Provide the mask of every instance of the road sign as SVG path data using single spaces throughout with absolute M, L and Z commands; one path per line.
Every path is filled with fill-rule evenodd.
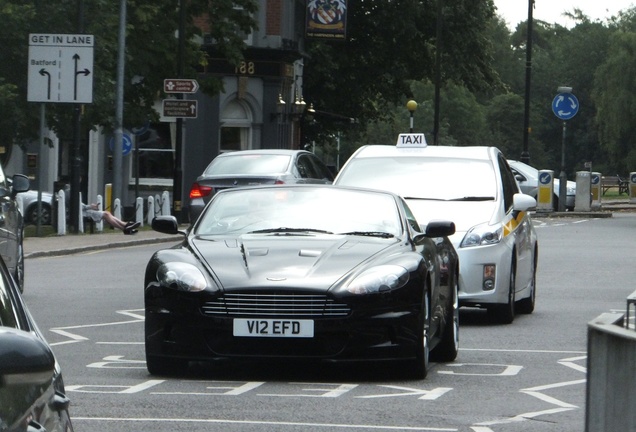
M 162 106 L 162 115 L 165 117 L 197 118 L 197 113 L 198 101 L 196 100 L 168 99 L 164 99 Z
M 552 109 L 555 115 L 562 120 L 568 120 L 574 117 L 578 113 L 579 107 L 579 103 L 577 98 L 573 94 L 569 93 L 559 93 L 553 100 L 552 105 Z
M 129 134 L 124 133 L 123 135 L 122 133 L 122 155 L 125 156 L 127 155 L 131 152 L 133 145 L 131 137 Z M 112 137 L 111 137 L 109 141 L 109 147 L 112 153 L 114 149 L 115 139 L 116 138 Z
M 164 93 L 196 93 L 199 87 L 199 85 L 197 81 L 193 79 L 164 79 Z
M 72 103 L 92 103 L 93 78 L 93 55 L 94 39 L 93 35 L 77 34 L 29 34 L 29 41 L 28 80 L 27 98 L 29 102 Z

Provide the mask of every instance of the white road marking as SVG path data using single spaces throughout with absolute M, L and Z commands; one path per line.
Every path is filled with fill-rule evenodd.
M 79 417 L 73 416 L 73 422 L 85 421 L 94 422 L 129 422 L 152 423 L 176 423 L 185 424 L 190 423 L 213 424 L 232 424 L 255 425 L 261 425 L 281 427 L 285 426 L 309 428 L 309 427 L 324 428 L 354 429 L 375 430 L 419 431 L 448 432 L 455 432 L 459 430 L 454 428 L 419 427 L 361 424 L 341 424 L 290 422 L 278 422 L 258 420 L 241 420 L 219 419 L 167 418 L 166 419 L 150 418 L 120 418 L 98 417 Z

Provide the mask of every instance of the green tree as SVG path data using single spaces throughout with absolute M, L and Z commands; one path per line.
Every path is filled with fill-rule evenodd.
M 57 0 L 53 2 L 38 0 L 3 0 L 0 4 L 0 17 L 4 25 L 0 28 L 0 104 L 3 123 L 11 127 L 2 131 L 8 142 L 18 142 L 33 139 L 37 131 L 37 108 L 31 103 L 26 103 L 27 85 L 28 33 L 70 34 L 79 33 L 79 22 L 82 21 L 83 33 L 95 35 L 93 83 L 93 103 L 85 106 L 83 118 L 86 129 L 95 125 L 111 128 L 114 124 L 119 24 L 119 2 L 113 0 Z M 125 127 L 137 126 L 157 117 L 153 105 L 163 87 L 163 79 L 177 76 L 178 39 L 174 36 L 178 28 L 179 16 L 178 3 L 172 0 L 127 0 L 127 10 L 125 66 Z M 193 24 L 196 16 L 199 24 L 207 22 L 207 31 L 215 42 L 218 53 L 236 64 L 241 59 L 244 46 L 241 34 L 250 32 L 256 23 L 253 17 L 258 7 L 257 0 L 189 0 L 182 3 L 187 5 L 186 39 L 184 57 L 184 77 L 193 77 L 205 66 L 205 58 L 195 36 L 201 37 L 201 30 Z M 72 108 L 64 104 L 50 104 L 47 108 L 47 122 L 63 139 L 72 136 Z M 202 83 L 202 90 L 213 95 L 221 89 L 221 80 L 211 77 Z M 83 5 L 83 15 L 80 21 L 78 3 Z
M 304 85 L 303 92 L 306 100 L 314 103 L 316 108 L 359 119 L 362 125 L 389 116 L 389 108 L 411 96 L 410 82 L 423 80 L 434 81 L 437 13 L 436 0 L 402 0 L 398 1 L 371 0 L 350 3 L 346 41 L 307 40 L 308 59 L 305 64 Z M 493 1 L 456 0 L 445 4 L 443 12 L 442 82 L 458 82 L 470 90 L 484 89 L 498 83 L 498 77 L 491 64 L 492 54 L 487 28 L 494 15 Z M 325 119 L 322 130 L 330 128 L 331 124 Z M 319 136 L 321 129 L 315 131 Z

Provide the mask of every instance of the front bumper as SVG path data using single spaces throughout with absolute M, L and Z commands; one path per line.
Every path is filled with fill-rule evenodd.
M 275 317 L 288 320 L 301 319 L 312 319 L 314 324 L 314 336 L 309 338 L 273 337 L 242 337 L 233 335 L 233 323 L 235 318 L 259 319 L 259 316 L 234 315 L 206 312 L 206 305 L 210 304 L 209 298 L 181 293 L 159 287 L 150 287 L 146 291 L 145 341 L 147 355 L 185 359 L 195 361 L 217 360 L 227 358 L 261 358 L 339 360 L 388 360 L 414 358 L 418 341 L 417 330 L 421 312 L 417 302 L 385 298 L 381 301 L 360 303 L 352 306 L 349 313 L 340 317 L 302 316 L 292 315 Z

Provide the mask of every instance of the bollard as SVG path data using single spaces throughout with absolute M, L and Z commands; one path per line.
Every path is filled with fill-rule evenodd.
M 135 222 L 137 222 L 141 223 L 141 226 L 144 226 L 143 207 L 143 198 L 137 196 L 136 201 Z
M 149 195 L 148 200 L 147 221 L 148 225 L 152 226 L 152 219 L 153 221 L 155 215 L 154 202 L 154 197 Z
M 629 176 L 629 199 L 630 203 L 636 203 L 636 172 L 631 172 Z
M 540 170 L 538 173 L 537 207 L 537 211 L 544 212 L 552 212 L 554 209 L 554 201 L 553 199 L 554 195 L 553 191 L 554 185 L 554 171 L 550 170 Z
M 103 197 L 100 195 L 98 195 L 97 198 L 98 210 L 102 211 L 103 209 Z M 98 232 L 103 232 L 103 220 L 98 221 L 100 222 L 95 223 L 95 228 L 96 228 Z
M 155 196 L 155 206 L 154 211 L 155 209 L 154 216 L 155 217 L 160 216 L 161 214 L 161 200 L 159 195 L 157 193 Z
M 79 213 L 78 218 L 78 226 L 77 228 L 79 233 L 84 233 L 84 222 L 82 206 L 83 208 L 83 201 L 82 194 L 83 193 L 79 192 L 79 200 L 80 204 L 78 210 Z
M 591 210 L 591 173 L 588 171 L 578 171 L 576 174 L 576 186 L 575 207 L 575 211 L 579 211 L 588 212 Z
M 171 213 L 171 208 L 170 203 L 169 192 L 165 190 L 162 194 L 162 199 L 161 214 L 164 215 L 170 215 Z
M 57 235 L 66 235 L 66 211 L 65 194 L 63 188 L 57 192 L 58 199 L 57 214 Z
M 113 214 L 116 218 L 121 219 L 121 206 L 120 199 L 118 198 L 116 198 L 114 202 L 114 210 Z

